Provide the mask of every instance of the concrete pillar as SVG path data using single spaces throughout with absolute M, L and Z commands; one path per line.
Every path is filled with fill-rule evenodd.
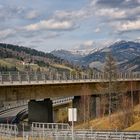
M 96 117 L 100 117 L 101 113 L 100 114 L 101 109 L 101 105 L 100 107 L 101 103 L 100 104 L 101 101 L 100 96 L 96 96 L 95 98 L 96 102 Z
M 84 98 L 83 100 L 83 96 L 75 96 L 73 100 L 73 107 L 76 108 L 77 108 L 77 121 L 80 122 L 88 119 L 92 119 L 100 116 L 100 97 L 95 95 L 90 95 L 92 96 L 84 97 Z
M 90 103 L 90 118 L 92 119 L 98 117 L 100 117 L 100 109 L 101 111 L 100 102 L 100 96 L 92 95 L 91 94 L 90 98 L 89 102 L 90 101 L 89 105 Z
M 139 100 L 140 93 L 137 89 L 137 91 L 134 91 L 133 94 L 133 100 L 134 106 L 140 103 Z
M 97 110 L 96 107 L 97 109 L 96 100 L 96 96 L 92 96 L 94 95 L 90 96 L 91 100 L 89 101 L 91 102 L 90 105 L 90 117 L 91 119 L 96 118 L 97 114 L 96 115 Z
M 53 121 L 53 110 L 52 101 L 50 99 L 46 99 L 43 101 L 37 101 L 33 100 L 29 101 L 28 106 L 28 113 L 29 123 L 36 122 L 52 123 Z
M 53 120 L 54 122 L 58 122 L 59 120 L 59 109 L 54 109 L 53 112 Z

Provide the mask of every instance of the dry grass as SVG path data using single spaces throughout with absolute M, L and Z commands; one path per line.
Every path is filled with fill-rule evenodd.
M 77 129 L 84 128 L 90 128 L 98 130 L 108 130 L 112 129 L 113 130 L 117 130 L 115 129 L 120 130 L 121 128 L 122 122 L 117 118 L 122 117 L 123 117 L 123 113 L 119 112 L 119 113 L 112 114 L 111 117 L 111 121 L 110 121 L 108 116 L 100 118 L 95 119 L 85 123 L 86 124 L 79 124 L 74 128 L 79 128 Z M 134 124 L 130 127 L 126 129 L 123 130 L 129 130 L 134 131 L 132 130 L 137 131 L 135 130 L 140 131 L 140 105 L 137 105 L 134 109 Z
M 0 65 L 3 66 L 11 67 L 14 66 L 12 63 L 10 63 L 4 59 L 0 59 Z
M 140 131 L 140 121 L 138 122 L 137 122 L 130 127 L 129 127 L 126 129 L 124 130 L 129 131 Z

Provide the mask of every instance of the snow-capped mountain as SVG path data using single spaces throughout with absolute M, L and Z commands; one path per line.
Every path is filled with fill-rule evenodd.
M 69 50 L 55 50 L 51 52 L 54 55 L 63 59 L 65 59 L 71 62 L 76 63 L 78 62 L 79 64 L 79 60 L 84 57 L 88 55 L 98 51 L 103 47 L 107 44 L 105 44 L 97 43 L 91 40 L 89 40 L 77 45 L 71 49 Z
M 58 57 L 62 58 L 80 65 L 92 67 L 96 68 L 100 70 L 103 70 L 106 55 L 110 52 L 116 60 L 119 68 L 123 71 L 123 70 L 128 71 L 140 71 L 140 44 L 137 40 L 136 42 L 130 41 L 118 41 L 109 46 L 103 47 L 105 48 L 95 49 L 90 49 L 92 48 L 85 50 L 87 49 L 76 49 L 68 51 L 64 50 L 61 50 L 53 51 L 52 54 Z
M 135 61 L 140 57 L 140 43 L 136 42 L 128 41 L 119 41 L 121 42 L 117 42 L 108 47 L 106 47 L 94 53 L 88 55 L 82 58 L 80 62 L 81 62 L 82 65 L 89 65 L 91 67 L 95 67 L 99 69 L 102 69 L 104 65 L 106 54 L 107 56 L 107 53 L 111 52 L 111 53 L 116 60 L 121 70 L 129 70 L 127 71 L 134 70 L 139 70 L 137 69 L 140 65 L 139 61 Z M 130 66 L 134 68 L 129 69 Z M 126 65 L 127 65 L 127 67 L 123 67 Z M 129 67 L 128 65 L 129 63 Z
M 80 59 L 84 56 L 82 55 L 81 54 L 77 52 L 78 53 L 74 52 L 73 52 L 65 50 L 55 50 L 50 53 L 53 54 L 53 55 L 61 58 L 62 59 L 64 59 L 70 62 L 77 63 L 79 60 Z
M 79 50 L 77 49 L 73 49 L 69 50 L 72 54 L 77 55 L 84 57 L 85 56 L 93 53 L 100 50 L 99 48 L 93 48 L 95 49 L 91 48 L 93 49 L 83 49 Z
M 53 54 L 53 55 L 61 58 L 74 63 L 79 63 L 80 60 L 84 57 L 95 52 L 96 52 L 100 50 L 99 48 L 89 49 L 82 49 L 78 50 L 76 47 L 76 49 L 66 50 L 60 49 L 62 50 L 55 50 L 50 53 Z

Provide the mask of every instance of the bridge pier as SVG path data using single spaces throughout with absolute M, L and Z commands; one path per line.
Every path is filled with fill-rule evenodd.
M 77 121 L 80 122 L 95 118 L 100 116 L 100 96 L 92 95 L 86 95 L 88 96 L 83 97 L 85 96 L 75 96 L 73 100 L 73 107 L 76 108 L 77 108 Z
M 52 123 L 53 121 L 53 108 L 52 104 L 53 105 L 52 101 L 48 98 L 46 99 L 45 99 L 42 101 L 37 101 L 33 100 L 29 101 L 28 106 L 28 113 L 29 123 L 36 122 Z
M 134 106 L 138 104 L 140 104 L 140 91 L 133 91 L 133 100 Z
M 58 115 L 59 117 L 59 109 L 55 109 L 54 111 L 53 109 L 53 120 L 54 122 L 58 122 L 59 118 Z
M 99 96 L 95 96 L 94 98 L 95 102 L 96 116 L 94 117 L 100 117 L 101 115 L 101 97 Z
M 140 91 L 139 90 L 135 90 L 133 91 L 129 91 L 124 94 L 128 97 L 130 98 L 128 99 L 132 102 L 130 103 L 133 103 L 133 107 L 134 106 L 138 104 L 140 104 Z

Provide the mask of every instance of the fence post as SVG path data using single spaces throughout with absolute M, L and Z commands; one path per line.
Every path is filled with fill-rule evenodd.
M 138 135 L 136 135 L 136 140 L 139 140 L 140 136 Z
M 24 132 L 24 122 L 22 125 L 23 130 L 22 128 L 23 134 L 22 132 L 23 138 L 23 140 L 24 140 L 25 135 Z
M 31 139 L 33 140 L 33 127 L 34 127 L 32 122 L 31 129 Z
M 97 134 L 95 132 L 94 136 L 94 140 L 98 139 L 97 138 Z
M 39 82 L 38 79 L 37 73 L 35 71 L 35 76 L 34 74 L 36 82 L 38 83 Z
M 120 134 L 120 140 L 123 140 L 123 134 Z
M 43 73 L 41 73 L 41 81 L 44 82 L 45 82 L 45 74 Z
M 20 73 L 18 71 L 18 79 L 21 84 L 22 82 L 22 81 Z
M 16 125 L 14 127 L 15 139 L 16 140 L 18 129 Z
M 0 71 L 0 81 L 2 85 L 3 83 L 2 73 Z
M 9 79 L 10 83 L 13 83 L 12 78 L 12 76 L 10 72 L 9 73 Z
M 27 82 L 30 83 L 30 77 L 28 71 L 26 75 L 27 79 Z

